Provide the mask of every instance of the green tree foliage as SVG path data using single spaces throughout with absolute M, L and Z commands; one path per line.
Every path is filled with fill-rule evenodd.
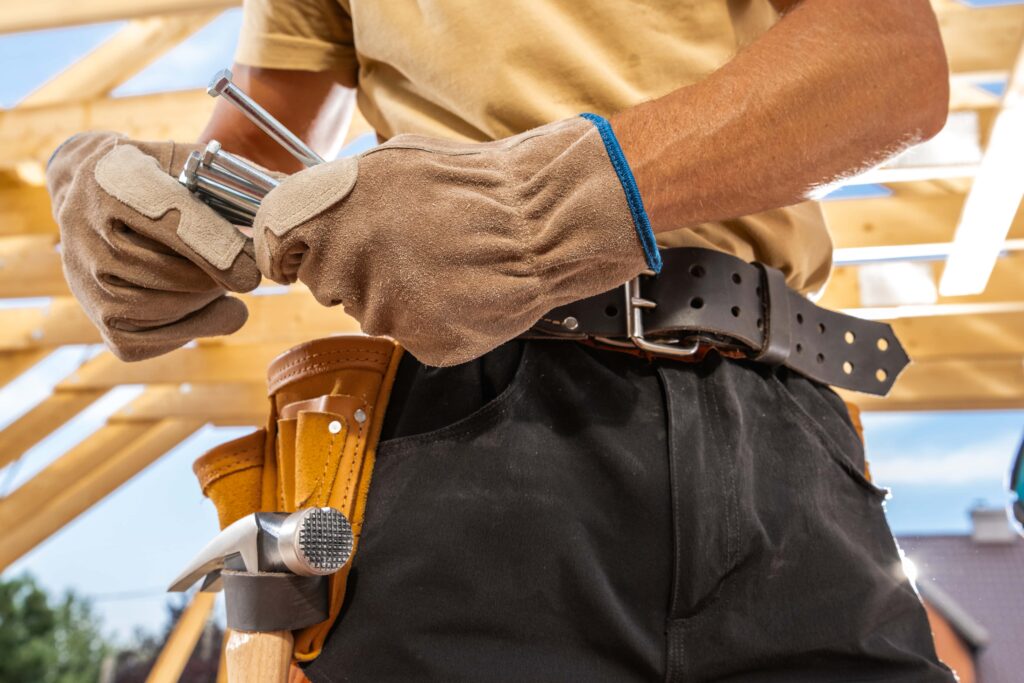
M 70 592 L 57 600 L 52 600 L 29 575 L 5 579 L 0 577 L 0 683 L 95 683 L 98 679 L 102 661 L 108 650 L 108 645 L 100 633 L 100 625 L 88 602 Z

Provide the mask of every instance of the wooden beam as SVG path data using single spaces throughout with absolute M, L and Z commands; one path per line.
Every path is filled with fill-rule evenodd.
M 998 260 L 985 292 L 977 295 L 952 297 L 938 297 L 936 304 L 977 304 L 1015 302 L 1024 301 L 1024 252 L 1014 252 Z M 860 294 L 859 267 L 841 267 L 834 270 L 823 296 L 818 302 L 821 306 L 835 310 L 860 308 L 863 304 Z M 932 272 L 933 281 L 937 283 L 944 263 L 940 261 L 928 264 Z
M 59 230 L 53 218 L 49 196 L 44 188 L 36 186 L 5 184 L 0 187 L 0 236 L 27 234 L 56 234 Z
M 89 361 L 59 385 L 61 388 L 94 389 L 108 389 L 120 384 L 242 383 L 260 384 L 265 382 L 265 370 L 270 361 L 288 347 L 278 344 L 261 344 L 249 346 L 217 344 L 179 349 L 159 357 L 133 363 L 123 363 L 107 352 Z
M 1020 213 L 1024 191 L 1024 165 L 1019 152 L 1024 138 L 1024 40 L 1019 45 L 1014 67 L 1003 98 L 1003 107 L 992 129 L 979 170 L 959 219 L 954 239 L 957 249 L 950 257 L 940 283 L 940 289 L 948 294 L 979 293 L 984 290 L 1003 243 Z
M 39 348 L 20 351 L 0 353 L 0 386 L 5 385 L 46 357 L 51 351 Z
M 20 418 L 6 427 L 0 434 L 0 468 L 19 458 L 29 449 L 75 416 L 105 393 L 103 390 L 57 391 Z
M 1024 5 L 1011 5 L 1000 7 L 972 8 L 954 0 L 933 0 L 952 72 L 980 72 L 1006 70 L 1012 64 L 1024 32 Z
M 204 11 L 221 10 L 240 5 L 242 0 L 33 0 L 22 2 L 7 2 L 0 17 L 0 33 L 6 33 L 47 29 L 76 25 L 112 21 L 158 15 Z
M 186 419 L 201 419 L 216 425 L 247 425 L 260 426 L 265 423 L 268 412 L 269 402 L 265 383 L 237 384 L 160 385 L 147 387 L 142 395 L 113 415 L 109 422 L 150 422 L 167 418 Z
M 38 474 L 0 502 L 0 528 L 5 529 L 4 541 L 0 546 L 0 572 L 8 566 L 142 470 L 203 425 L 203 421 L 170 419 L 151 424 L 113 424 L 104 427 Z
M 995 410 L 1024 408 L 1024 357 L 991 359 L 967 358 L 917 362 L 908 367 L 897 381 L 889 397 L 883 399 L 844 391 L 839 394 L 867 411 L 919 411 L 942 410 Z
M 217 16 L 217 10 L 166 16 L 148 17 L 131 21 L 114 36 L 31 93 L 18 103 L 18 107 L 32 107 L 95 99 L 106 95 L 204 26 Z
M 35 514 L 44 502 L 57 496 L 84 475 L 99 468 L 113 454 L 130 445 L 144 435 L 154 423 L 106 425 L 70 449 L 33 477 L 0 501 L 0 528 L 7 530 L 19 522 Z
M 945 317 L 932 317 L 910 318 L 893 321 L 893 329 L 914 362 L 982 358 L 1024 358 L 1024 312 L 1004 314 L 959 315 L 953 318 Z
M 189 660 L 201 636 L 215 604 L 217 593 L 196 592 L 189 604 L 179 617 L 146 679 L 146 683 L 177 683 Z
M 69 294 L 69 290 L 63 276 L 57 245 L 58 240 L 56 235 L 30 235 L 24 236 L 0 238 L 0 297 L 34 297 Z
M 290 293 L 279 295 L 239 295 L 249 308 L 249 319 L 240 331 L 220 339 L 227 344 L 244 345 L 258 343 L 279 342 L 285 347 L 316 337 L 345 332 L 359 332 L 358 324 L 338 307 L 326 308 L 320 305 L 304 287 L 296 286 Z M 70 295 L 51 298 L 44 306 L 0 310 L 0 351 L 59 347 L 68 344 L 90 344 L 102 342 L 100 335 L 77 302 Z
M 60 143 L 75 133 L 88 130 L 112 130 L 120 132 L 134 139 L 147 140 L 191 140 L 196 138 L 204 127 L 213 109 L 214 101 L 203 89 L 132 97 L 103 99 L 38 107 L 0 110 L 0 148 L 3 152 L 0 167 L 11 168 L 27 160 L 45 162 Z
M 10 171 L 27 162 L 46 163 L 56 148 L 71 135 L 88 130 L 114 130 L 138 140 L 195 140 L 203 130 L 216 102 L 203 90 L 187 90 L 121 98 L 108 98 L 27 108 L 19 107 L 0 111 L 0 170 Z M 346 135 L 346 142 L 370 130 L 368 123 L 357 111 Z

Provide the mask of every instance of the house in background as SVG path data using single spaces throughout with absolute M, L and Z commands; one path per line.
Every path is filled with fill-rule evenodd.
M 1021 683 L 1024 679 L 1024 543 L 1010 525 L 1004 509 L 979 507 L 971 510 L 972 530 L 971 535 L 940 535 L 900 536 L 899 543 L 916 570 L 916 583 L 927 607 L 939 655 L 959 676 L 962 683 Z

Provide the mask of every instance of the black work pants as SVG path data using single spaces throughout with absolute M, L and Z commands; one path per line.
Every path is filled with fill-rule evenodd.
M 363 531 L 343 610 L 321 656 L 306 671 L 312 681 L 836 681 L 949 682 L 954 678 L 937 660 L 923 607 L 906 579 L 882 509 L 884 494 L 865 478 L 862 445 L 841 400 L 831 390 L 792 373 L 710 355 L 699 363 L 646 359 L 562 341 L 515 341 L 467 365 L 446 369 L 427 369 L 407 357 L 400 372 L 377 458 Z

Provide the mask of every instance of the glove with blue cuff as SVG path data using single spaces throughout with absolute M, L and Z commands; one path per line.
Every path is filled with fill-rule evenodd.
M 493 142 L 468 144 L 403 134 L 363 154 L 306 169 L 286 179 L 265 197 L 253 225 L 257 264 L 264 275 L 280 283 L 304 282 L 323 306 L 343 305 L 368 334 L 393 336 L 424 364 L 442 366 L 469 361 L 525 331 L 552 308 L 615 288 L 645 269 L 660 270 L 660 260 L 635 182 L 608 122 L 587 113 Z

